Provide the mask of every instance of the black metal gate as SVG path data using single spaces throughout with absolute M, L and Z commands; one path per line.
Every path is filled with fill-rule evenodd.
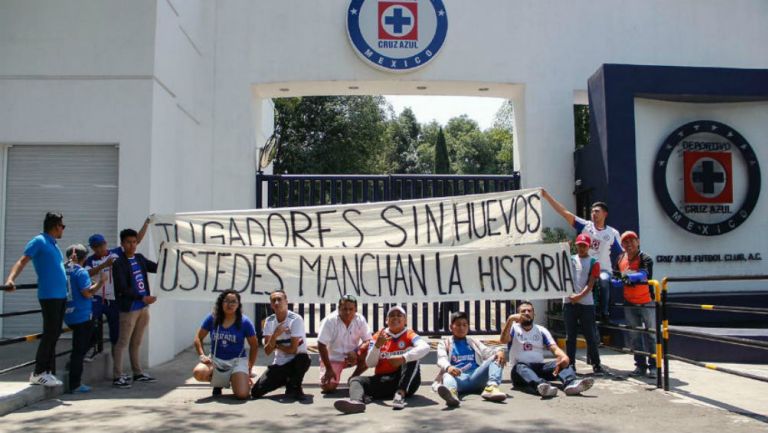
M 514 190 L 520 189 L 520 173 L 509 175 L 274 175 L 256 174 L 256 198 L 257 208 L 267 207 L 272 208 L 387 201 L 461 195 Z M 495 334 L 499 333 L 506 317 L 514 311 L 514 302 L 510 301 L 479 301 L 418 303 L 402 304 L 408 313 L 409 326 L 422 335 L 447 335 L 449 313 L 460 309 L 468 313 L 471 320 L 470 334 Z M 335 310 L 336 304 L 302 304 L 291 305 L 291 309 L 304 317 L 308 336 L 316 336 L 320 321 L 327 313 Z M 393 304 L 362 304 L 358 309 L 365 317 L 374 331 L 384 326 L 386 313 Z M 258 304 L 256 308 L 256 320 L 258 328 L 268 313 L 268 304 Z

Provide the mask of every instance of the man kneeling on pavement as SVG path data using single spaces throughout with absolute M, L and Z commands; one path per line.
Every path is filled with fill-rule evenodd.
M 534 390 L 543 397 L 555 397 L 558 389 L 548 382 L 557 379 L 562 382 L 566 395 L 578 395 L 592 387 L 595 379 L 589 378 L 578 380 L 568 357 L 556 344 L 549 331 L 542 326 L 533 323 L 534 317 L 534 307 L 530 302 L 524 301 L 518 307 L 518 313 L 510 315 L 500 336 L 501 343 L 507 343 L 509 350 L 509 358 L 512 364 L 512 381 L 514 386 Z M 544 362 L 544 351 L 545 347 L 556 357 L 556 361 Z
M 469 321 L 466 312 L 453 312 L 451 316 L 450 328 L 452 335 L 444 338 L 439 342 L 437 350 L 437 364 L 441 369 L 432 387 L 449 407 L 456 407 L 460 405 L 459 394 L 482 392 L 481 396 L 486 400 L 495 401 L 504 401 L 507 395 L 499 390 L 499 386 L 502 380 L 503 368 L 506 362 L 504 348 L 496 350 L 488 347 L 480 341 L 467 336 L 469 329 Z

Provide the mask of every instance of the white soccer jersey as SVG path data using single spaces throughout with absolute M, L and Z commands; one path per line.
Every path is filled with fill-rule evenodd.
M 276 349 L 273 364 L 278 365 L 283 365 L 291 361 L 297 354 L 302 353 L 307 354 L 305 325 L 302 317 L 292 311 L 288 311 L 286 318 L 283 322 L 278 323 L 275 315 L 273 314 L 266 319 L 263 332 L 265 338 L 270 337 L 275 331 L 277 327 L 284 324 L 288 326 L 291 332 L 282 333 L 277 341 L 277 346 L 289 347 L 291 344 L 291 338 L 296 337 L 301 338 L 296 354 L 287 354 L 281 351 Z
M 575 217 L 574 223 L 574 227 L 579 234 L 584 233 L 588 235 L 591 239 L 591 243 L 589 251 L 590 256 L 596 258 L 600 264 L 601 270 L 612 271 L 611 256 L 612 252 L 617 254 L 621 252 L 620 235 L 618 231 L 612 227 L 606 225 L 604 229 L 597 229 L 592 221 L 585 220 L 579 217 Z
M 116 299 L 115 295 L 113 278 L 111 265 L 106 267 L 97 274 L 91 277 L 94 283 L 104 279 L 104 284 L 101 290 L 96 295 L 101 297 L 106 300 L 114 301 Z M 119 257 L 113 248 L 106 256 L 98 259 L 93 256 L 89 257 L 85 264 L 85 269 L 90 271 L 90 269 L 98 267 L 109 259 L 112 258 L 116 260 Z
M 521 362 L 526 363 L 544 363 L 544 350 L 548 351 L 550 346 L 555 343 L 549 331 L 545 328 L 535 323 L 529 331 L 525 331 L 519 323 L 514 323 L 510 331 L 511 340 L 508 346 L 511 365 Z

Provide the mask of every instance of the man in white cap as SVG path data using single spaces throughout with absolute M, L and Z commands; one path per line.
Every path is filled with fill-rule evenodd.
M 406 327 L 406 312 L 401 306 L 394 306 L 387 312 L 387 327 L 373 335 L 365 357 L 367 366 L 375 369 L 374 376 L 355 376 L 350 381 L 350 398 L 346 400 L 337 400 L 333 407 L 346 414 L 364 412 L 366 407 L 366 397 L 373 399 L 384 399 L 393 398 L 392 407 L 396 410 L 402 409 L 406 406 L 405 398 L 414 394 L 420 385 L 421 381 L 420 370 L 418 361 L 429 353 L 430 348 L 427 342 L 412 330 Z

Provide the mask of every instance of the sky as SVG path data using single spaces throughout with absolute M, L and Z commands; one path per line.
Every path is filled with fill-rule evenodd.
M 393 95 L 385 95 L 386 100 L 392 105 L 397 115 L 406 107 L 411 107 L 419 123 L 428 123 L 434 119 L 442 125 L 446 124 L 450 118 L 465 114 L 477 122 L 483 131 L 493 125 L 494 116 L 505 100 L 501 98 L 479 97 L 439 96 Z

